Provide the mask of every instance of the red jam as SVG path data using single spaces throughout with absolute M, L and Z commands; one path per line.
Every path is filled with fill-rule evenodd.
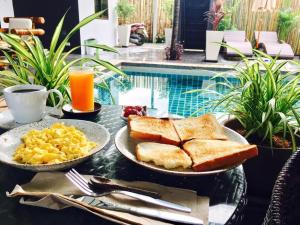
M 146 114 L 146 106 L 125 106 L 123 109 L 123 116 L 127 118 L 130 115 L 134 115 L 145 116 Z

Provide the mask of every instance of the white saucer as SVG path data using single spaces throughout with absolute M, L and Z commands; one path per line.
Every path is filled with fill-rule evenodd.
M 8 110 L 6 110 L 0 113 L 0 128 L 5 130 L 9 130 L 23 125 L 25 124 L 16 123 L 10 111 Z M 46 114 L 54 109 L 50 107 L 46 107 Z M 43 120 L 48 119 L 56 119 L 48 115 L 46 115 Z

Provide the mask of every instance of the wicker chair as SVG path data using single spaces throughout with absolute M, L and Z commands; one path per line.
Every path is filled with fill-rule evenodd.
M 2 28 L 1 27 L 0 32 L 5 33 L 10 33 L 22 36 L 25 35 L 30 35 L 41 36 L 45 34 L 45 31 L 42 29 L 37 29 L 36 26 L 38 24 L 44 24 L 46 20 L 42 17 L 4 17 L 3 20 L 4 22 L 9 24 L 9 28 Z M 30 23 L 27 22 L 30 21 Z
M 300 149 L 297 152 L 293 154 L 282 169 L 278 177 L 273 190 L 271 201 L 266 216 L 264 220 L 264 225 L 300 225 Z

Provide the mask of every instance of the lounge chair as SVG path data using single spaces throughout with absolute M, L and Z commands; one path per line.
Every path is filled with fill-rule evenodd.
M 294 53 L 290 45 L 279 40 L 276 32 L 270 32 L 262 31 L 260 32 L 256 31 L 255 34 L 255 39 L 258 44 L 259 48 L 262 48 L 266 53 L 272 57 L 277 57 L 281 59 L 293 59 L 294 57 Z
M 224 42 L 231 47 L 236 49 L 238 50 L 246 56 L 250 57 L 253 55 L 251 43 L 247 40 L 245 31 L 225 31 L 224 34 Z M 226 57 L 235 57 L 239 56 L 236 51 L 230 48 L 225 48 L 225 53 Z

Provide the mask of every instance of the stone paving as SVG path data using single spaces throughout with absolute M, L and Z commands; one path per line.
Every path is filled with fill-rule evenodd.
M 220 53 L 218 63 L 205 62 L 205 53 L 202 51 L 189 50 L 185 50 L 182 59 L 174 61 L 165 59 L 165 50 L 164 52 L 165 44 L 153 44 L 147 43 L 142 46 L 138 46 L 132 45 L 126 48 L 115 48 L 120 52 L 118 54 L 103 52 L 100 53 L 100 58 L 113 61 L 128 62 L 135 62 L 156 63 L 178 65 L 188 65 L 195 66 L 208 67 L 225 68 L 223 67 L 231 68 L 241 63 L 239 60 L 228 60 L 224 58 L 222 53 Z M 300 71 L 300 66 L 296 66 L 288 63 L 285 68 L 287 70 L 295 70 Z M 295 56 L 295 60 L 300 64 L 299 56 Z

